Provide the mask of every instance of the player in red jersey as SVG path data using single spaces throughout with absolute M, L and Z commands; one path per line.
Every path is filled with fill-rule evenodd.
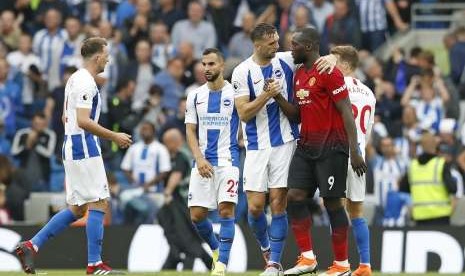
M 330 219 L 332 247 L 336 258 L 333 264 L 326 272 L 319 275 L 350 275 L 350 266 L 348 262 L 348 230 L 349 222 L 344 207 L 343 199 L 346 195 L 346 183 L 349 154 L 352 168 L 358 175 L 362 175 L 366 172 L 367 168 L 358 148 L 356 129 L 348 93 L 342 73 L 336 68 L 330 73 L 319 74 L 315 62 L 319 57 L 319 36 L 317 30 L 312 28 L 304 28 L 293 35 L 292 42 L 292 53 L 295 64 L 302 64 L 296 71 L 294 81 L 295 105 L 286 103 L 278 97 L 277 101 L 284 113 L 290 118 L 296 119 L 300 118 L 301 124 L 300 138 L 290 166 L 288 182 L 289 189 L 288 196 L 288 212 L 291 219 L 291 226 L 301 253 L 296 266 L 286 271 L 284 275 L 299 275 L 317 271 L 317 263 L 313 250 L 311 237 L 309 232 L 311 221 L 306 199 L 313 196 L 318 187 Z

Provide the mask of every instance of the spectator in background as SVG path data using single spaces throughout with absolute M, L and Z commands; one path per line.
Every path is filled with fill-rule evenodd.
M 48 90 L 51 91 L 61 84 L 60 69 L 61 59 L 65 42 L 68 36 L 65 30 L 63 30 L 60 26 L 62 19 L 62 15 L 59 10 L 51 9 L 46 11 L 44 20 L 45 24 L 45 29 L 40 30 L 34 35 L 33 42 L 33 51 L 40 57 L 43 71 L 46 75 L 47 85 Z
M 137 12 L 136 7 L 137 0 L 124 0 L 117 6 L 116 13 L 116 20 L 115 27 L 119 29 L 123 27 L 124 22 L 128 19 L 133 17 L 136 13 Z
M 64 138 L 64 126 L 62 118 L 63 112 L 63 105 L 65 97 L 65 86 L 69 78 L 73 73 L 77 71 L 77 67 L 65 67 L 63 75 L 63 80 L 61 85 L 53 90 L 51 94 L 47 97 L 46 104 L 44 110 L 44 114 L 51 129 L 55 132 L 56 136 L 56 145 L 54 151 L 55 156 L 60 160 L 62 159 L 62 149 Z
M 381 212 L 382 216 L 386 223 L 401 226 L 405 224 L 405 219 L 406 205 L 409 201 L 403 195 L 399 194 L 399 181 L 405 173 L 408 165 L 396 154 L 392 138 L 388 137 L 385 137 L 381 139 L 379 144 L 380 154 L 378 155 L 372 145 L 368 145 L 367 150 L 367 160 L 369 160 L 369 164 L 373 171 L 374 189 L 375 201 Z M 381 220 L 376 223 L 380 224 Z
M 207 48 L 215 47 L 217 43 L 217 38 L 215 28 L 211 23 L 204 20 L 204 8 L 198 1 L 191 1 L 188 6 L 188 19 L 177 21 L 174 26 L 171 34 L 173 43 L 177 48 L 180 43 L 186 41 L 191 43 L 194 48 L 194 57 L 198 59 L 202 56 L 202 52 Z
M 218 40 L 217 44 L 220 49 L 225 49 L 227 46 L 232 34 L 233 23 L 235 10 L 231 5 L 229 1 L 219 0 L 211 0 L 207 2 L 207 7 L 209 18 L 213 24 L 216 31 L 216 36 Z
M 7 225 L 11 224 L 12 222 L 9 211 L 6 207 L 6 185 L 0 182 L 0 226 Z
M 179 21 L 184 18 L 184 16 L 183 12 L 176 7 L 176 1 L 174 0 L 159 0 L 158 3 L 158 7 L 155 12 L 155 18 L 160 21 L 167 25 L 168 31 L 171 31 L 174 25 L 177 21 Z
M 448 91 L 441 77 L 436 77 L 431 69 L 422 71 L 421 77 L 412 77 L 411 81 L 404 94 L 401 100 L 401 104 L 404 106 L 409 105 L 413 106 L 416 110 L 416 114 L 419 121 L 419 126 L 424 130 L 432 131 L 433 133 L 437 133 L 439 129 L 439 124 L 442 118 L 444 118 L 445 111 L 444 107 L 450 98 Z
M 121 168 L 124 172 L 129 182 L 135 187 L 143 187 L 145 191 L 149 191 L 153 192 L 163 190 L 163 187 L 156 187 L 164 182 L 171 168 L 170 156 L 166 147 L 155 139 L 155 127 L 149 122 L 142 122 L 140 130 L 140 135 L 141 141 L 134 144 L 129 147 L 125 155 L 121 164 Z
M 152 85 L 149 90 L 149 96 L 142 111 L 142 117 L 141 122 L 138 126 L 135 132 L 137 133 L 141 132 L 138 130 L 143 122 L 149 122 L 154 125 L 157 134 L 160 132 L 161 128 L 165 123 L 166 119 L 164 112 L 161 105 L 161 101 L 163 96 L 163 92 L 162 88 L 157 85 Z
M 407 30 L 409 26 L 402 20 L 395 4 L 392 0 L 357 0 L 355 2 L 357 6 L 359 15 L 362 34 L 362 48 L 373 52 L 386 41 L 386 33 L 388 29 L 386 10 L 393 20 L 395 26 L 398 31 L 403 31 Z
M 194 70 L 195 63 L 199 62 L 198 61 L 194 56 L 194 50 L 193 46 L 190 42 L 184 41 L 179 44 L 177 50 L 177 57 L 181 58 L 184 64 L 184 71 L 183 76 L 181 80 L 182 86 L 186 87 L 190 85 L 195 82 L 195 77 L 193 72 Z
M 311 12 L 312 16 L 313 19 L 320 34 L 322 34 L 327 17 L 334 13 L 334 7 L 331 1 L 325 0 L 311 0 L 313 1 L 309 1 L 309 8 Z
M 169 35 L 167 27 L 164 23 L 158 22 L 150 26 L 150 41 L 152 44 L 152 53 L 151 60 L 153 64 L 162 69 L 166 68 L 167 61 L 175 56 L 176 52 L 175 48 L 171 42 L 170 33 Z
M 121 185 L 119 184 L 117 179 L 114 174 L 111 173 L 107 173 L 107 176 L 110 193 L 110 203 L 109 201 L 110 217 L 111 225 L 120 225 L 124 224 L 124 211 L 120 197 L 121 189 Z
M 400 188 L 403 191 L 411 194 L 412 202 L 412 217 L 418 226 L 430 225 L 449 225 L 456 198 L 457 185 L 451 174 L 451 164 L 447 162 L 443 157 L 439 157 L 437 150 L 439 139 L 430 133 L 424 133 L 421 138 L 421 146 L 424 152 L 416 158 L 412 160 L 409 166 L 408 172 L 401 181 Z
M 164 133 L 168 130 L 172 128 L 178 129 L 183 135 L 185 138 L 186 129 L 184 121 L 185 120 L 186 102 L 187 98 L 188 97 L 184 96 L 180 98 L 177 108 L 177 111 L 175 115 L 170 116 L 167 120 L 165 124 L 162 128 L 162 130 L 159 137 L 163 137 Z
M 242 23 L 242 30 L 233 35 L 230 40 L 229 45 L 229 57 L 238 59 L 242 61 L 250 57 L 253 52 L 253 45 L 252 41 L 250 37 L 251 32 L 255 25 L 255 15 L 250 12 L 243 14 Z
M 98 32 L 99 25 L 102 20 L 103 22 L 103 3 L 100 1 L 94 0 L 92 0 L 87 3 L 82 3 L 87 6 L 85 18 L 84 20 L 85 24 L 85 31 L 88 36 L 95 36 Z
M 17 21 L 16 23 L 16 17 L 13 11 L 9 10 L 6 10 L 1 13 L 0 18 L 0 32 L 2 39 L 7 46 L 11 50 L 17 50 L 19 43 L 19 38 L 22 32 Z
M 356 48 L 360 48 L 361 44 L 361 34 L 359 25 L 354 13 L 350 9 L 348 0 L 334 0 L 334 13 L 327 17 L 321 39 L 321 50 L 324 53 L 329 53 L 329 49 L 334 46 L 347 44 L 355 47 Z
M 22 111 L 21 90 L 19 86 L 11 80 L 8 80 L 9 66 L 6 60 L 0 57 L 0 120 L 4 120 L 3 121 L 5 128 L 5 132 L 8 138 L 12 138 L 15 134 L 17 126 L 16 117 L 16 113 Z
M 134 95 L 132 99 L 132 104 L 131 108 L 137 112 L 141 111 L 148 97 L 148 93 L 149 89 L 153 82 L 154 75 L 161 70 L 157 66 L 151 63 L 151 48 L 150 43 L 146 40 L 141 40 L 137 42 L 135 50 L 135 60 L 131 60 L 126 67 L 124 71 L 124 76 L 134 81 L 135 83 L 135 91 Z
M 151 4 L 150 0 L 138 0 L 136 8 L 137 12 L 135 16 L 126 20 L 125 25 L 122 32 L 123 34 L 123 41 L 127 48 L 128 52 L 129 58 L 134 58 L 135 52 L 134 50 L 138 41 L 143 40 L 149 39 L 150 24 L 155 20 L 151 15 Z
M 51 130 L 47 128 L 47 121 L 45 115 L 42 113 L 37 113 L 33 116 L 31 127 L 18 130 L 14 138 L 12 148 L 12 155 L 19 160 L 21 168 L 27 171 L 27 179 L 33 191 L 46 191 L 49 189 L 48 184 L 50 173 L 50 158 L 54 152 L 56 143 L 56 134 Z
M 17 81 L 21 88 L 21 100 L 24 107 L 24 111 L 26 114 L 23 113 L 27 119 L 30 119 L 35 111 L 33 105 L 39 91 L 44 82 L 41 75 L 42 70 L 42 66 L 40 58 L 32 52 L 32 37 L 28 34 L 22 34 L 19 39 L 19 47 L 17 51 L 10 52 L 7 57 L 7 60 L 11 67 L 13 72 L 14 78 Z
M 449 51 L 450 71 L 451 77 L 453 81 L 457 86 L 462 85 L 462 90 L 464 94 L 461 95 L 463 99 L 465 96 L 465 38 L 465 27 L 459 27 L 454 32 L 456 40 L 452 47 Z
M 82 67 L 82 59 L 80 54 L 81 44 L 86 36 L 82 32 L 81 21 L 76 17 L 69 17 L 65 19 L 65 28 L 67 35 L 67 39 L 65 40 L 61 57 L 60 72 L 60 78 L 63 78 L 64 69 L 67 67 L 73 66 L 78 68 Z
M 420 137 L 422 133 L 422 130 L 419 126 L 415 108 L 411 106 L 404 106 L 402 114 L 402 124 L 401 135 L 394 139 L 395 148 L 398 155 L 403 159 L 405 163 L 409 163 L 411 159 L 416 156 L 416 146 L 419 141 Z
M 11 157 L 11 144 L 9 139 L 7 139 L 5 132 L 5 125 L 3 119 L 0 118 L 0 155 Z
M 396 47 L 393 51 L 392 59 L 388 62 L 386 72 L 387 79 L 394 83 L 397 94 L 402 95 L 411 79 L 413 75 L 418 75 L 422 72 L 419 66 L 417 58 L 422 51 L 421 47 L 414 47 L 411 49 L 409 58 L 405 57 L 405 55 L 401 49 Z
M 184 94 L 185 88 L 181 82 L 184 72 L 184 64 L 181 58 L 174 58 L 170 60 L 169 59 L 166 70 L 163 70 L 154 76 L 153 83 L 160 86 L 164 93 L 162 103 L 162 107 L 166 109 L 169 115 L 176 114 L 178 106 L 180 99 Z
M 313 21 L 309 10 L 306 6 L 300 5 L 294 11 L 292 21 L 293 23 L 290 28 L 289 31 L 293 31 L 307 27 L 312 27 L 316 28 Z
M 206 80 L 204 72 L 202 63 L 199 61 L 197 61 L 194 66 L 193 72 L 194 76 L 195 82 L 186 88 L 185 92 L 185 96 L 187 96 L 190 92 L 204 84 L 205 84 Z

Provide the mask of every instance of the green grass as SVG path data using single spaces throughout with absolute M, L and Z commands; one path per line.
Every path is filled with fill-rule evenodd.
M 56 276 L 60 275 L 67 276 L 80 276 L 85 275 L 85 270 L 53 270 L 41 269 L 36 271 L 38 275 L 47 275 Z M 145 275 L 170 276 L 178 275 L 181 276 L 191 276 L 210 275 L 207 273 L 194 273 L 184 272 L 164 271 L 166 272 L 150 273 L 132 273 L 126 275 L 134 275 L 141 276 Z M 254 272 L 248 272 L 246 273 L 234 274 L 231 273 L 227 275 L 256 276 L 261 272 L 256 271 Z M 25 275 L 24 273 L 12 272 L 0 272 L 0 275 L 6 275 L 10 276 L 21 275 Z M 374 273 L 373 276 L 386 275 L 396 275 L 394 276 L 412 275 L 407 273 L 397 274 L 388 274 Z M 418 275 L 422 275 L 433 276 L 437 275 L 444 276 L 449 274 L 428 273 L 424 274 L 415 274 Z M 309 274 L 313 276 L 315 274 Z

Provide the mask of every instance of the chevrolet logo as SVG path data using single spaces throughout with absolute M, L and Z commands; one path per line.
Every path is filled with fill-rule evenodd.
M 296 91 L 296 97 L 300 99 L 300 100 L 304 99 L 309 96 L 309 91 L 304 89 L 299 89 L 301 90 Z

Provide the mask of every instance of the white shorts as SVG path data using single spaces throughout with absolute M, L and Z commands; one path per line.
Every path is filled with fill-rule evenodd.
M 216 167 L 215 165 L 214 170 L 213 178 L 203 178 L 199 173 L 196 167 L 192 168 L 191 173 L 189 186 L 188 203 L 188 207 L 198 206 L 207 208 L 211 210 L 216 209 L 218 204 L 222 202 L 231 202 L 237 204 L 238 197 L 239 171 L 238 167 L 230 166 Z
M 66 192 L 66 200 L 69 205 L 76 205 L 80 206 L 91 202 L 95 202 L 99 200 L 109 198 L 110 194 L 104 165 L 102 157 L 99 156 L 90 158 L 78 160 L 64 160 Z
M 362 177 L 357 176 L 356 172 L 353 170 L 349 161 L 349 164 L 347 174 L 347 186 L 346 197 L 352 201 L 355 202 L 363 202 L 365 198 L 366 184 L 366 173 L 361 176 Z
M 292 141 L 286 143 L 281 146 L 258 150 L 251 150 L 247 151 L 245 161 L 243 175 L 243 183 L 245 191 L 266 192 L 271 188 L 286 188 L 288 179 L 289 167 L 294 152 L 296 147 L 296 141 Z

